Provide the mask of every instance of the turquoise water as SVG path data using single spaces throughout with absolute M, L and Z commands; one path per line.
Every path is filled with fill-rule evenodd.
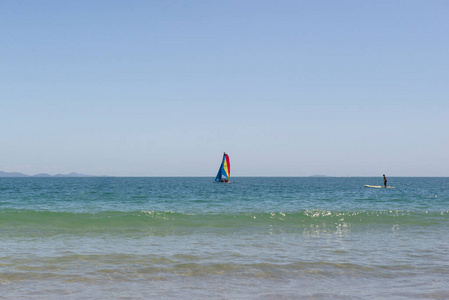
M 0 178 L 0 299 L 34 298 L 78 298 L 253 299 L 295 298 L 300 299 L 365 299 L 369 298 L 408 299 L 449 298 L 449 178 L 389 178 L 388 183 L 396 189 L 364 189 L 365 184 L 381 185 L 383 180 L 379 178 L 233 178 L 234 184 L 213 184 L 213 178 Z

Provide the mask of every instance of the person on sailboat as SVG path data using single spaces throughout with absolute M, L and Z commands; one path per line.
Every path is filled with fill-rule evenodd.
M 384 173 L 383 175 L 384 185 L 385 189 L 387 186 L 387 179 Z

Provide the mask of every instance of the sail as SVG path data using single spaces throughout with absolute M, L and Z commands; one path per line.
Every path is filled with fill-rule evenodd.
M 215 179 L 216 182 L 224 181 L 224 180 L 228 181 L 230 178 L 230 162 L 229 157 L 225 152 L 223 155 L 223 159 L 219 169 L 217 175 Z

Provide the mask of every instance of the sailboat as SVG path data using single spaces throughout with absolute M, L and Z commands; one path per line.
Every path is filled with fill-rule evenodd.
M 224 152 L 222 162 L 218 171 L 217 175 L 215 179 L 215 182 L 222 182 L 229 183 L 230 181 L 230 163 L 229 156 L 225 153 Z

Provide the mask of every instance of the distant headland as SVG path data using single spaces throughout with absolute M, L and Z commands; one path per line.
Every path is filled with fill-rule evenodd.
M 15 172 L 6 172 L 0 171 L 0 177 L 97 177 L 92 175 L 81 174 L 73 172 L 66 174 L 59 174 L 53 175 L 45 173 L 42 173 L 34 175 L 29 175 L 21 173 Z

